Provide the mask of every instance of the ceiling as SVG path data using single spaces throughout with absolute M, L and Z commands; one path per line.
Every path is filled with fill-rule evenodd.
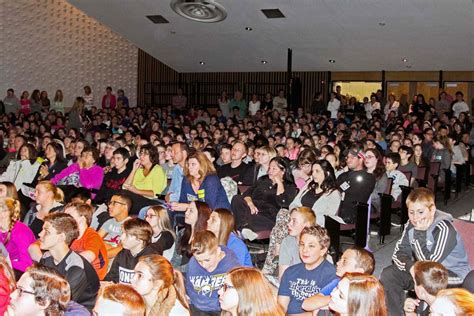
M 191 21 L 176 14 L 170 7 L 170 0 L 67 0 L 73 5 L 129 40 L 137 46 L 177 71 L 184 72 L 282 71 L 286 71 L 287 62 L 287 48 L 293 48 L 293 71 L 369 71 L 442 70 L 449 71 L 474 70 L 474 9 L 473 0 L 248 0 L 216 0 L 227 10 L 227 19 L 217 23 L 203 23 Z M 279 8 L 286 17 L 281 19 L 267 19 L 260 10 Z M 170 24 L 153 24 L 145 15 L 162 15 Z M 244 27 L 251 27 L 253 31 L 246 31 Z M 336 63 L 328 63 L 331 58 Z M 265 65 L 262 60 L 269 61 Z

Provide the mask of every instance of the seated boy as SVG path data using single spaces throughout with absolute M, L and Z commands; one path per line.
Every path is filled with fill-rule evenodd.
M 140 257 L 149 254 L 158 254 L 162 255 L 162 249 L 156 244 L 149 246 L 151 242 L 153 231 L 149 223 L 141 219 L 135 218 L 127 220 L 123 223 L 121 241 L 123 249 L 116 256 L 108 273 L 104 279 L 106 281 L 111 281 L 115 283 L 130 284 L 134 273 L 134 269 Z
M 79 236 L 71 245 L 71 249 L 79 254 L 92 264 L 98 275 L 100 280 L 103 280 L 107 272 L 108 264 L 108 259 L 105 245 L 101 237 L 96 231 L 89 227 L 91 221 L 93 209 L 90 205 L 83 203 L 70 203 L 65 206 L 65 213 L 70 215 L 77 221 L 79 232 Z
M 398 200 L 400 196 L 402 191 L 400 186 L 409 186 L 408 180 L 403 172 L 397 170 L 400 164 L 400 155 L 397 153 L 390 153 L 385 157 L 385 162 L 387 177 L 393 179 L 392 186 L 391 194 L 394 199 L 394 202 Z
M 442 264 L 430 261 L 417 261 L 410 270 L 410 273 L 414 281 L 414 287 L 417 299 L 409 298 L 405 299 L 404 310 L 406 316 L 429 315 L 430 313 L 430 307 L 433 303 L 439 291 L 446 288 L 448 284 L 448 271 Z
M 92 206 L 92 196 L 90 190 L 85 188 L 81 187 L 75 190 L 71 197 L 71 202 L 81 203 L 85 203 L 93 207 L 93 213 L 91 221 L 90 227 L 96 231 L 98 231 L 107 220 L 111 219 L 106 204 L 100 204 L 96 206 Z
M 328 306 L 330 299 L 330 294 L 337 285 L 346 272 L 355 273 L 373 274 L 375 266 L 375 260 L 372 253 L 362 248 L 354 246 L 345 250 L 343 254 L 336 265 L 336 272 L 337 278 L 332 282 L 323 288 L 320 293 L 305 299 L 301 307 L 306 311 L 316 311 L 320 309 L 324 309 Z
M 217 316 L 221 315 L 218 292 L 224 283 L 226 273 L 235 267 L 240 265 L 238 260 L 234 253 L 226 247 L 218 245 L 218 241 L 215 235 L 209 231 L 200 231 L 195 233 L 191 246 L 191 251 L 194 255 L 190 260 L 186 277 L 186 291 L 190 301 L 191 315 L 206 315 Z
M 452 216 L 436 209 L 434 194 L 428 188 L 417 188 L 410 193 L 407 199 L 409 221 L 406 226 L 401 238 L 397 243 L 392 257 L 394 264 L 384 269 L 381 275 L 381 281 L 385 289 L 387 305 L 390 315 L 402 315 L 405 298 L 405 290 L 412 290 L 414 285 L 412 277 L 409 272 L 416 261 L 434 261 L 440 263 L 447 269 L 449 274 L 448 283 L 452 285 L 460 285 L 471 269 L 468 262 L 467 256 L 462 239 L 452 224 Z
M 98 232 L 103 239 L 106 245 L 107 253 L 109 259 L 114 257 L 121 251 L 122 247 L 120 243 L 120 237 L 122 233 L 122 226 L 124 222 L 130 218 L 128 215 L 131 208 L 132 202 L 128 196 L 120 194 L 114 194 L 108 204 L 109 214 L 112 218 L 105 222 L 102 227 Z
M 304 228 L 300 236 L 299 247 L 299 251 L 302 263 L 291 266 L 285 271 L 281 280 L 278 295 L 278 302 L 284 310 L 286 314 L 299 314 L 304 313 L 302 306 L 304 299 L 315 295 L 321 292 L 321 290 L 336 279 L 336 270 L 334 266 L 325 259 L 330 243 L 330 239 L 325 228 L 318 225 Z
M 55 212 L 46 216 L 44 222 L 43 228 L 39 235 L 41 249 L 46 251 L 40 261 L 41 264 L 56 269 L 68 281 L 71 291 L 71 299 L 91 310 L 94 305 L 95 301 L 100 285 L 99 279 L 96 272 L 90 263 L 85 259 L 70 249 L 70 245 L 79 235 L 79 231 L 76 221 L 69 214 Z

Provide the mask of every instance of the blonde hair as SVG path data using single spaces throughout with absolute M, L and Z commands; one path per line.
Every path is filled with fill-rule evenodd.
M 63 202 L 64 198 L 64 194 L 62 190 L 56 186 L 51 182 L 47 180 L 43 180 L 38 182 L 37 186 L 41 185 L 45 187 L 47 190 L 48 191 L 53 193 L 53 200 L 59 202 Z
M 238 316 L 283 316 L 285 314 L 280 306 L 277 302 L 276 298 L 273 294 L 272 288 L 262 272 L 255 268 L 245 267 L 237 267 L 230 271 L 227 276 L 237 292 L 239 299 L 237 310 Z M 224 312 L 221 315 L 229 316 L 230 312 Z
M 140 294 L 135 291 L 130 285 L 120 284 L 110 284 L 100 288 L 97 299 L 104 299 L 119 303 L 120 304 L 125 307 L 125 312 L 122 316 L 144 316 L 146 311 L 146 306 L 144 301 Z
M 430 189 L 421 187 L 422 188 L 417 188 L 412 191 L 408 196 L 406 202 L 408 206 L 413 203 L 420 203 L 424 204 L 427 208 L 430 208 L 435 205 L 435 198 L 433 193 Z
M 197 159 L 200 165 L 199 172 L 200 180 L 204 180 L 205 177 L 209 174 L 213 174 L 217 173 L 215 168 L 204 153 L 197 151 L 195 151 L 188 156 L 186 160 L 186 163 L 184 167 L 184 176 L 191 182 L 193 182 L 193 177 L 190 175 L 189 170 L 188 163 L 190 159 Z
M 312 225 L 315 225 L 316 221 L 316 216 L 312 209 L 308 207 L 302 206 L 294 208 L 293 208 L 290 213 L 290 215 L 294 213 L 297 213 L 301 215 L 304 219 L 305 223 Z
M 164 207 L 160 205 L 156 205 L 149 208 L 149 210 L 153 211 L 158 218 L 158 227 L 161 232 L 166 231 L 172 234 L 173 238 L 176 239 L 175 233 L 172 227 L 169 217 L 168 212 L 165 207 Z
M 376 277 L 367 274 L 355 273 L 346 273 L 343 278 L 347 279 L 349 282 L 349 287 L 347 301 L 348 311 L 348 315 L 381 316 L 388 316 L 385 300 L 385 296 L 383 287 Z
M 451 289 L 444 289 L 439 291 L 436 297 L 436 299 L 440 298 L 444 298 L 448 300 L 457 308 L 456 315 L 474 315 L 474 294 L 473 294 L 466 290 L 461 288 L 453 288 Z
M 5 211 L 9 213 L 9 219 L 8 232 L 11 232 L 12 229 L 15 224 L 20 218 L 20 212 L 21 214 L 20 206 L 20 202 L 17 200 L 7 197 L 4 197 L 0 198 L 0 212 L 1 212 Z M 10 240 L 4 241 L 5 245 Z
M 155 282 L 159 280 L 163 281 L 163 286 L 159 291 L 169 291 L 170 287 L 174 286 L 178 300 L 185 308 L 189 309 L 189 305 L 186 299 L 186 293 L 182 274 L 174 269 L 170 262 L 164 257 L 157 254 L 150 255 L 141 256 L 138 262 L 146 264 L 152 276 L 152 281 Z M 148 316 L 160 315 L 161 302 L 157 300 L 155 304 L 151 309 Z M 165 295 L 162 299 L 166 299 Z

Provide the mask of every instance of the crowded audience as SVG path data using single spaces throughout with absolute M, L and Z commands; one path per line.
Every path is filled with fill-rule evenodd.
M 0 193 L 0 314 L 11 315 L 239 315 L 429 315 L 474 315 L 473 256 L 454 223 L 454 216 L 437 205 L 438 189 L 458 191 L 461 183 L 470 185 L 472 174 L 471 112 L 460 90 L 453 97 L 441 90 L 438 100 L 417 94 L 411 104 L 393 94 L 385 97 L 380 89 L 362 100 L 343 94 L 339 85 L 324 102 L 322 93 L 317 92 L 311 104 L 290 104 L 283 89 L 261 95 L 236 91 L 219 93 L 217 109 L 194 107 L 180 88 L 168 107 L 133 107 L 124 90 L 107 87 L 101 100 L 88 84 L 82 96 L 75 97 L 73 105 L 65 103 L 63 93 L 59 88 L 50 101 L 47 90 L 24 91 L 17 97 L 13 88 L 7 91 L 1 108 Z M 328 216 L 351 228 L 339 233 L 354 241 L 360 204 L 369 205 L 368 234 L 377 234 L 383 212 L 382 199 L 389 196 L 393 209 L 392 225 L 402 227 L 403 233 L 397 239 L 391 263 L 378 275 L 374 275 L 375 256 L 367 249 L 351 245 L 338 254 L 331 240 Z M 402 223 L 400 204 L 406 205 L 408 221 Z M 264 244 L 264 254 L 254 250 Z

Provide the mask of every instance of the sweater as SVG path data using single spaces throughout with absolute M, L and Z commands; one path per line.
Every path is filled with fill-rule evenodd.
M 104 177 L 104 173 L 102 168 L 96 165 L 94 165 L 88 169 L 80 168 L 78 163 L 74 163 L 63 170 L 58 174 L 52 178 L 51 182 L 56 185 L 59 181 L 74 173 L 79 173 L 79 183 L 75 186 L 79 187 L 80 186 L 84 187 L 88 189 L 100 189 Z
M 197 200 L 202 201 L 207 203 L 211 209 L 222 208 L 230 209 L 231 208 L 225 191 L 221 183 L 219 178 L 214 174 L 210 174 L 205 177 L 198 190 L 197 195 L 194 191 L 191 184 L 187 178 L 183 177 L 181 188 L 180 197 L 179 202 L 186 203 L 192 202 Z
M 5 244 L 5 246 L 9 254 L 13 269 L 23 272 L 30 266 L 32 265 L 32 260 L 28 252 L 28 246 L 35 241 L 35 237 L 33 233 L 28 226 L 18 220 L 13 226 L 9 238 L 8 237 L 8 232 L 0 232 L 0 242 Z M 10 239 L 6 242 L 7 238 Z

